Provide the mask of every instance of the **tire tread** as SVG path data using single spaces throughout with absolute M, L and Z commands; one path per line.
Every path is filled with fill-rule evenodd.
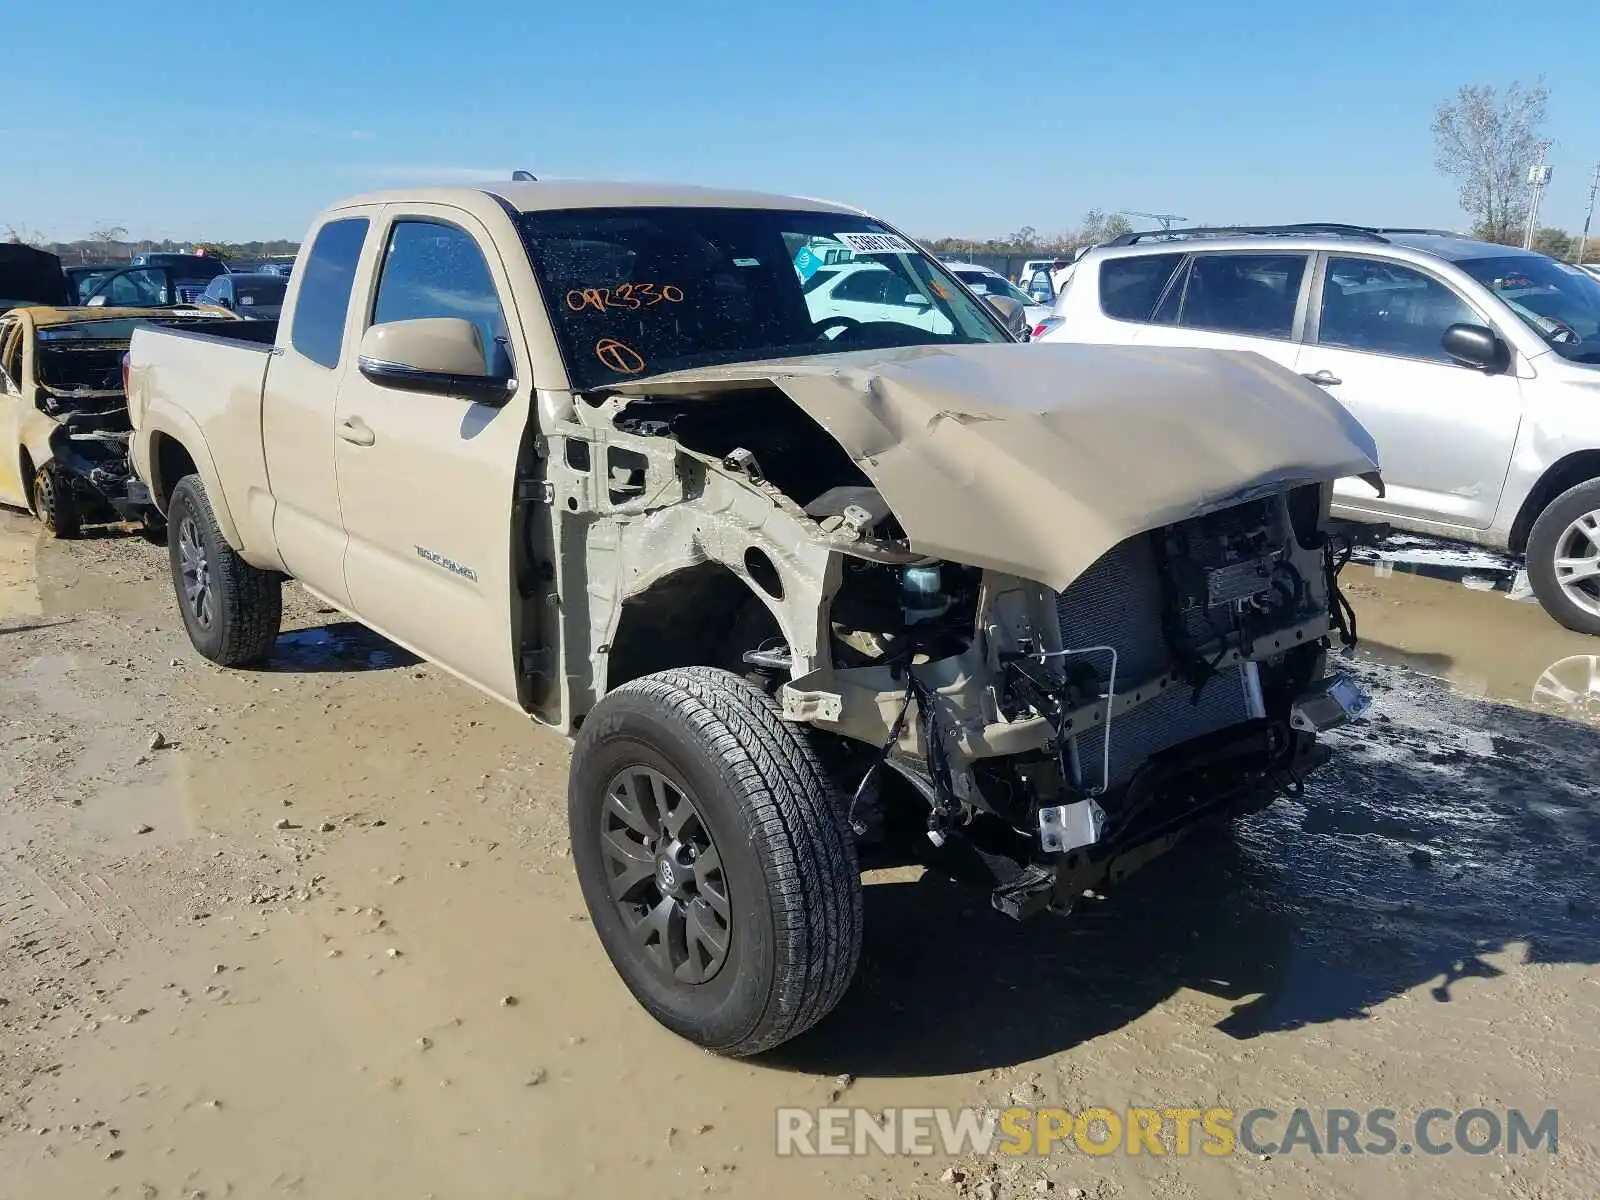
M 711 1047 L 723 1053 L 742 1056 L 759 1053 L 797 1036 L 829 1014 L 847 991 L 858 964 L 862 934 L 862 897 L 854 841 L 834 800 L 825 772 L 803 730 L 784 720 L 771 696 L 735 674 L 711 667 L 685 667 L 660 672 L 624 684 L 607 698 L 642 700 L 692 733 L 738 782 L 740 796 L 758 833 L 754 841 L 770 891 L 775 928 L 775 979 L 759 1021 L 736 1045 Z

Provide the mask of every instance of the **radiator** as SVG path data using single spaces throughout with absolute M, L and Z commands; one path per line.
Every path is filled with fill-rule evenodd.
M 1155 546 L 1148 535 L 1137 536 L 1115 546 L 1056 599 L 1063 644 L 1066 648 L 1110 645 L 1118 651 L 1117 687 L 1120 692 L 1171 672 L 1171 656 L 1162 629 L 1162 588 Z M 1204 686 L 1196 704 L 1193 688 L 1182 684 L 1112 721 L 1107 787 L 1125 784 L 1150 756 L 1189 740 L 1251 718 L 1250 664 L 1224 669 Z M 1079 786 L 1099 787 L 1102 774 L 1103 734 L 1099 726 L 1072 739 L 1068 752 L 1079 770 Z M 1109 656 L 1103 653 L 1083 657 L 1105 677 L 1109 669 Z

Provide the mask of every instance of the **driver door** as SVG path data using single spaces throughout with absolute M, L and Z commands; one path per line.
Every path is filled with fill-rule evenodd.
M 533 385 L 524 368 L 516 391 L 498 406 L 461 396 L 407 390 L 368 379 L 354 362 L 340 381 L 334 424 L 336 478 L 346 542 L 343 573 L 354 612 L 380 631 L 500 698 L 516 704 L 518 692 L 510 613 L 517 588 L 512 573 L 513 508 L 516 470 L 528 421 Z M 358 341 L 371 326 L 418 318 L 463 317 L 477 326 L 486 374 L 508 378 L 530 359 L 511 305 L 509 279 L 487 230 L 465 213 L 445 206 L 409 205 L 385 210 L 373 291 L 357 301 L 364 311 L 352 338 Z
M 130 307 L 160 307 L 175 304 L 177 299 L 175 286 L 168 269 L 160 267 L 137 267 L 118 271 L 102 279 L 86 301 L 87 306 Z

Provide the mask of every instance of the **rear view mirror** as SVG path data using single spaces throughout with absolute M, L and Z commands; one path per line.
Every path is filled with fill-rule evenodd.
M 361 338 L 358 367 L 362 375 L 374 383 L 399 390 L 458 396 L 489 404 L 504 403 L 516 386 L 515 378 L 488 375 L 485 371 L 486 356 L 477 326 L 462 318 L 440 316 L 392 322 L 371 326 Z
M 1494 373 L 1505 371 L 1510 363 L 1509 347 L 1489 327 L 1458 322 L 1447 328 L 1441 339 L 1441 346 L 1453 360 L 1462 365 Z

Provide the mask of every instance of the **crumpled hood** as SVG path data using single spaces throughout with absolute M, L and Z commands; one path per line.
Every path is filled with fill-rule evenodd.
M 1377 451 L 1367 430 L 1324 391 L 1255 353 L 1048 344 L 987 344 L 861 352 L 705 368 L 656 376 L 607 389 L 627 395 L 693 395 L 770 381 L 840 442 L 881 493 L 918 553 L 1016 574 L 1062 590 L 1107 551 L 1130 536 L 1286 488 L 1377 471 Z

